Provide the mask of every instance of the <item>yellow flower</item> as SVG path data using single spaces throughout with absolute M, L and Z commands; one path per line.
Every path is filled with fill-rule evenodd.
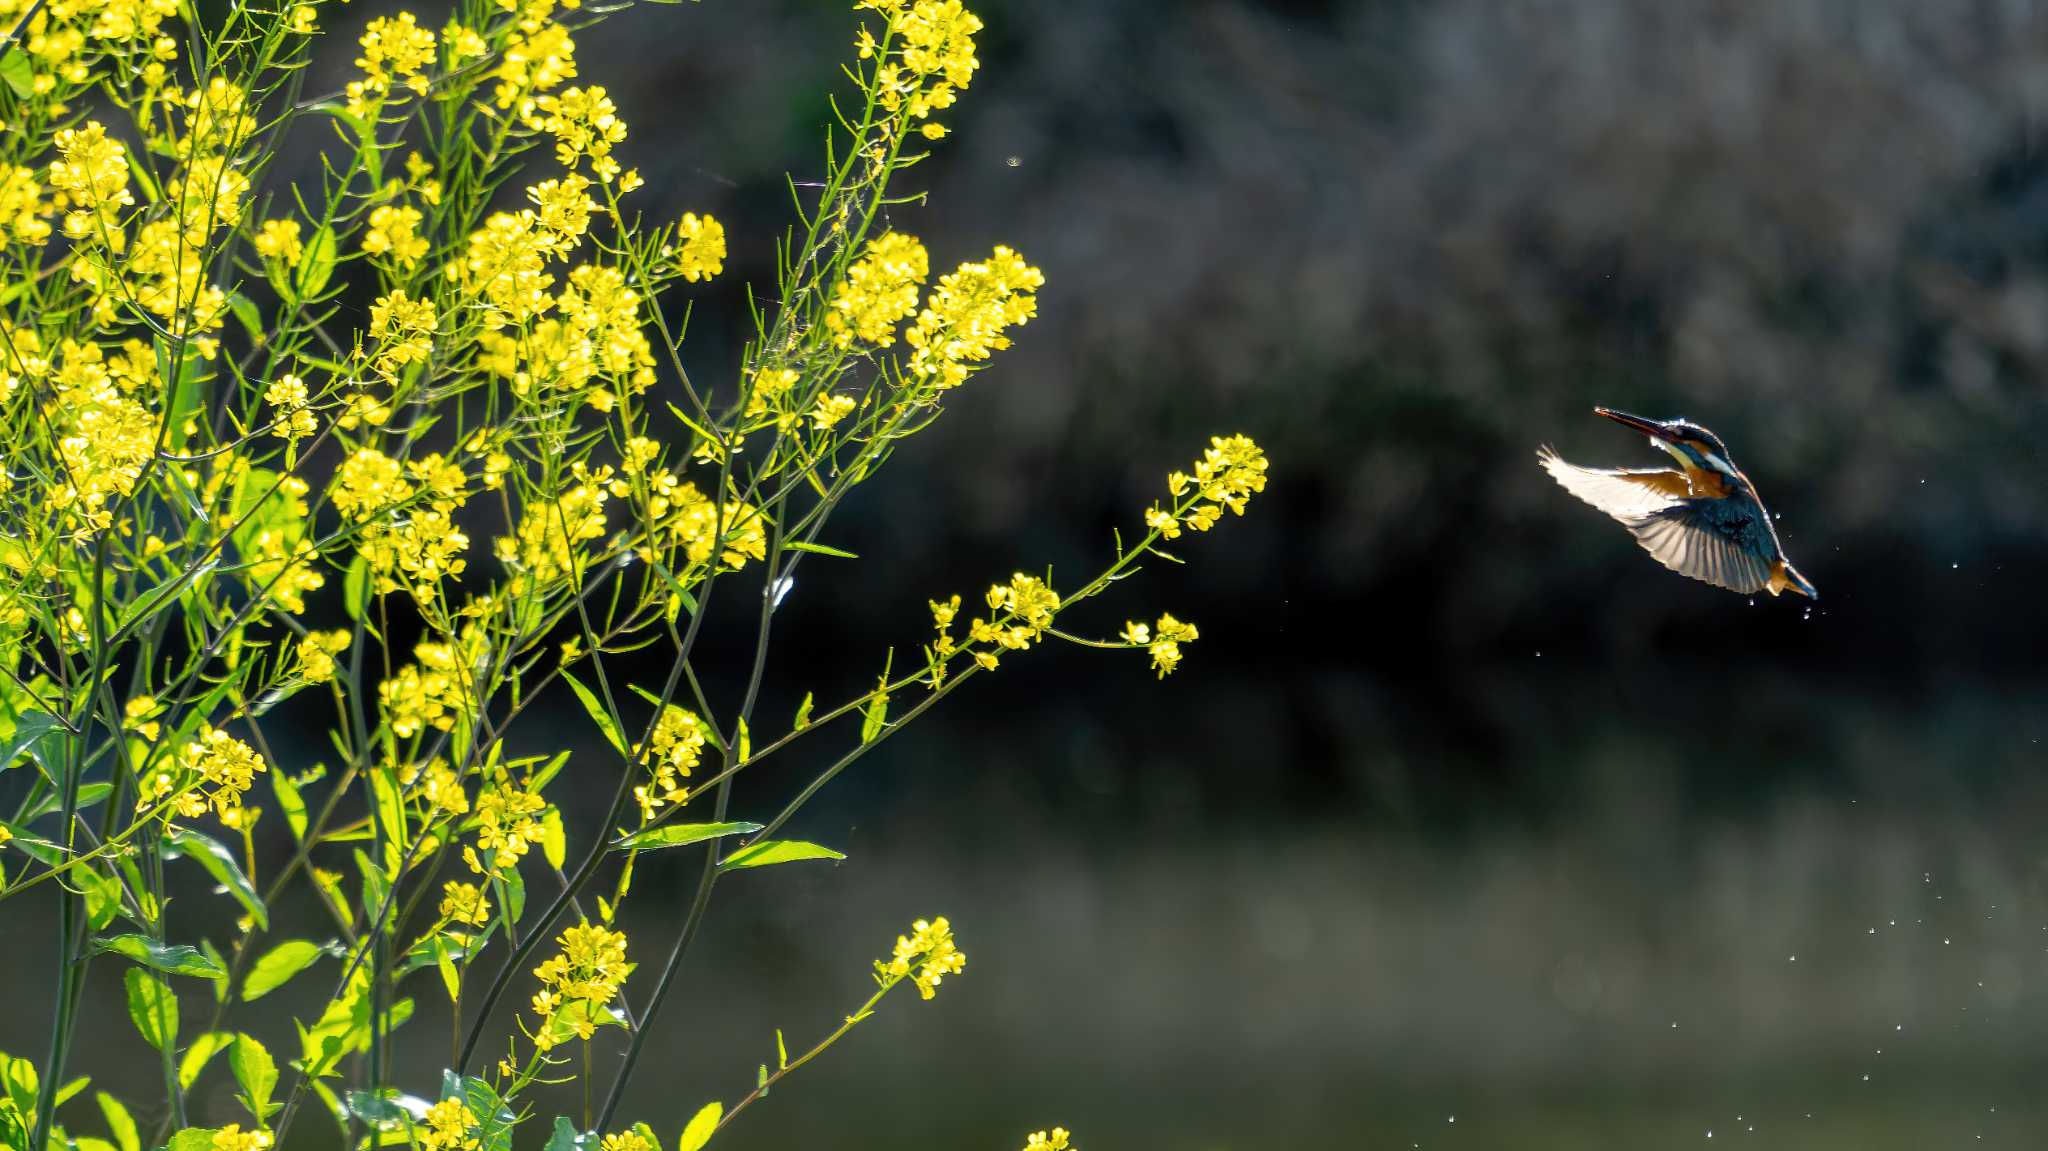
M 942 277 L 905 337 L 915 349 L 910 364 L 911 372 L 940 391 L 958 385 L 995 351 L 1009 347 L 1006 328 L 1027 322 L 1035 313 L 1035 290 L 1044 283 L 1043 275 L 1009 248 L 997 246 L 988 261 L 963 263 L 956 271 Z
M 298 662 L 298 673 L 307 683 L 316 684 L 331 682 L 337 671 L 336 657 L 351 645 L 352 635 L 346 630 L 310 631 L 300 642 L 296 651 Z
M 600 1012 L 612 1002 L 633 967 L 626 962 L 627 936 L 598 925 L 583 923 L 566 929 L 558 939 L 562 951 L 533 969 L 544 988 L 534 996 L 534 1011 L 543 1020 L 534 1033 L 535 1047 L 545 1053 L 562 1039 L 553 1026 L 562 1008 L 575 1002 L 585 1009 L 570 1022 L 574 1034 L 581 1039 L 591 1038 Z
M 302 259 L 303 248 L 300 222 L 290 219 L 272 219 L 263 222 L 254 241 L 254 245 L 259 255 L 265 258 L 276 259 L 288 267 L 296 267 Z
M 436 1103 L 428 1109 L 424 1122 L 425 1130 L 417 1133 L 421 1151 L 471 1151 L 481 1145 L 476 1133 L 479 1123 L 477 1116 L 460 1100 L 451 1098 Z
M 879 347 L 888 347 L 894 340 L 895 324 L 916 310 L 918 291 L 929 274 L 928 254 L 922 244 L 913 236 L 891 232 L 871 240 L 835 289 L 830 312 L 826 315 L 826 325 L 838 347 L 850 347 L 856 338 Z
M 210 725 L 202 725 L 197 735 L 178 749 L 175 761 L 177 772 L 158 771 L 140 787 L 136 808 L 142 811 L 165 799 L 176 797 L 174 807 L 180 815 L 192 819 L 204 813 L 209 803 L 225 819 L 239 810 L 242 796 L 252 784 L 254 774 L 268 770 L 261 759 L 249 745 Z
M 411 497 L 414 490 L 404 478 L 401 464 L 374 448 L 365 447 L 357 450 L 336 469 L 328 491 L 328 499 L 344 517 L 358 521 L 370 518 L 380 512 Z
M 364 253 L 373 257 L 389 256 L 393 264 L 401 268 L 411 268 L 431 250 L 429 241 L 417 233 L 423 215 L 411 206 L 386 204 L 375 208 L 371 213 L 361 246 Z
M 834 395 L 821 397 L 811 413 L 811 423 L 819 430 L 828 430 L 856 410 L 857 402 L 852 396 Z
M 555 96 L 542 96 L 534 103 L 542 114 L 539 127 L 555 139 L 557 161 L 572 169 L 586 158 L 592 161 L 594 172 L 601 181 L 608 182 L 618 173 L 619 166 L 611 154 L 614 146 L 625 141 L 628 126 L 617 115 L 615 106 L 602 85 L 586 88 L 572 87 Z
M 475 884 L 457 881 L 444 882 L 444 894 L 439 906 L 439 916 L 450 921 L 481 929 L 490 921 L 491 909 L 487 894 Z
M 547 92 L 576 76 L 575 46 L 565 27 L 552 23 L 525 31 L 525 36 L 515 36 L 505 47 L 494 75 L 498 82 L 493 94 L 494 101 L 499 108 L 509 109 L 523 105 L 539 94 Z
M 123 249 L 118 211 L 135 203 L 128 184 L 130 171 L 124 144 L 107 136 L 105 127 L 96 121 L 88 121 L 82 126 L 57 132 L 55 142 L 60 158 L 49 165 L 48 178 L 52 188 L 67 195 L 74 209 L 65 219 L 65 232 L 76 239 L 97 240 L 104 234 L 109 247 L 117 252 Z
M 454 645 L 426 642 L 414 646 L 415 663 L 406 664 L 378 686 L 378 700 L 393 734 L 408 739 L 428 726 L 443 731 L 453 730 L 456 717 L 467 708 L 466 675 Z
M 302 378 L 294 374 L 285 374 L 273 382 L 264 393 L 265 402 L 275 410 L 273 434 L 290 442 L 311 436 L 317 428 L 312 412 L 306 410 L 310 393 Z
M 436 42 L 433 31 L 420 27 L 413 13 L 402 11 L 393 17 L 380 17 L 370 21 L 360 40 L 363 53 L 354 63 L 363 71 L 363 79 L 347 84 L 348 110 L 354 116 L 369 118 L 374 116 L 377 104 L 390 94 L 394 80 L 414 93 L 425 94 L 429 85 L 421 70 L 433 62 Z
M 210 1151 L 264 1151 L 271 1146 L 272 1138 L 266 1131 L 241 1131 L 238 1124 L 228 1124 L 214 1132 L 209 1144 Z
M 1162 614 L 1158 619 L 1154 633 L 1148 644 L 1153 666 L 1161 679 L 1175 670 L 1182 658 L 1180 644 L 1196 641 L 1200 635 L 1194 625 L 1179 621 L 1169 614 Z M 1142 629 L 1143 625 L 1127 625 L 1126 638 L 1132 639 L 1131 627 Z
M 53 230 L 46 218 L 55 212 L 55 205 L 44 198 L 33 168 L 0 163 L 0 226 L 11 232 L 14 239 L 29 245 L 43 245 Z
M 672 704 L 666 706 L 656 724 L 644 762 L 649 766 L 651 777 L 649 783 L 635 788 L 634 794 L 642 813 L 642 823 L 650 822 L 662 807 L 685 801 L 689 791 L 681 781 L 689 777 L 701 759 L 701 752 L 706 743 L 702 722 L 694 713 Z
M 404 290 L 395 290 L 375 301 L 371 309 L 370 335 L 382 344 L 376 352 L 375 366 L 388 378 L 395 378 L 396 370 L 408 364 L 426 360 L 432 352 L 432 342 L 439 321 L 432 300 L 412 300 Z
M 711 216 L 685 212 L 679 224 L 677 236 L 680 246 L 675 254 L 676 270 L 688 281 L 708 280 L 720 273 L 727 251 L 723 226 Z
M 1049 1133 L 1044 1131 L 1029 1134 L 1023 1151 L 1079 1151 L 1070 1142 L 1070 1133 L 1062 1128 L 1055 1127 Z
M 946 975 L 963 972 L 966 960 L 964 954 L 956 948 L 948 919 L 942 916 L 929 921 L 921 919 L 913 923 L 910 936 L 899 936 L 890 959 L 876 962 L 875 979 L 885 988 L 907 977 L 916 985 L 922 998 L 930 1001 Z
M 636 1131 L 627 1131 L 605 1135 L 601 1143 L 600 1151 L 659 1151 L 658 1146 Z

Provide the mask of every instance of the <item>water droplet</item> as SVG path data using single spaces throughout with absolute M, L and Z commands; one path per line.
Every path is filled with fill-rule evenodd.
M 1448 1123 L 1455 1124 L 1458 1118 L 1453 1114 L 1448 1117 Z
M 1796 954 L 1788 956 L 1788 962 L 1796 962 L 1797 958 Z
M 1005 165 L 1011 168 L 1016 168 L 1021 166 L 1022 161 L 1020 156 L 1013 155 L 1006 158 Z

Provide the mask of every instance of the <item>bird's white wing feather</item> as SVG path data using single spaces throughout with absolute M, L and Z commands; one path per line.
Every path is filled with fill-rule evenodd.
M 1572 495 L 1625 523 L 1678 505 L 1686 486 L 1683 474 L 1674 468 L 1610 469 L 1587 468 L 1567 463 L 1547 446 L 1538 451 L 1539 462 L 1552 477 Z

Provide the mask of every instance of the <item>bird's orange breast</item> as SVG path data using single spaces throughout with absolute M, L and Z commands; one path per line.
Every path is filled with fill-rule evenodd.
M 1690 489 L 1689 495 L 1693 498 L 1719 499 L 1726 498 L 1733 492 L 1726 476 L 1719 472 L 1709 469 L 1699 469 L 1688 466 L 1686 470 L 1686 479 Z

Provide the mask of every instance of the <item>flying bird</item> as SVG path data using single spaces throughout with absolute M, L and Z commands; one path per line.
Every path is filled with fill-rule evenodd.
M 1731 461 L 1723 443 L 1714 433 L 1683 418 L 1657 421 L 1597 406 L 1593 412 L 1637 431 L 1676 460 L 1678 468 L 1586 468 L 1565 461 L 1546 445 L 1538 451 L 1538 461 L 1568 492 L 1621 522 L 1652 557 L 1671 570 L 1744 595 L 1767 590 L 1774 596 L 1788 590 L 1817 600 L 1817 590 L 1787 559 L 1769 516 L 1749 479 Z

